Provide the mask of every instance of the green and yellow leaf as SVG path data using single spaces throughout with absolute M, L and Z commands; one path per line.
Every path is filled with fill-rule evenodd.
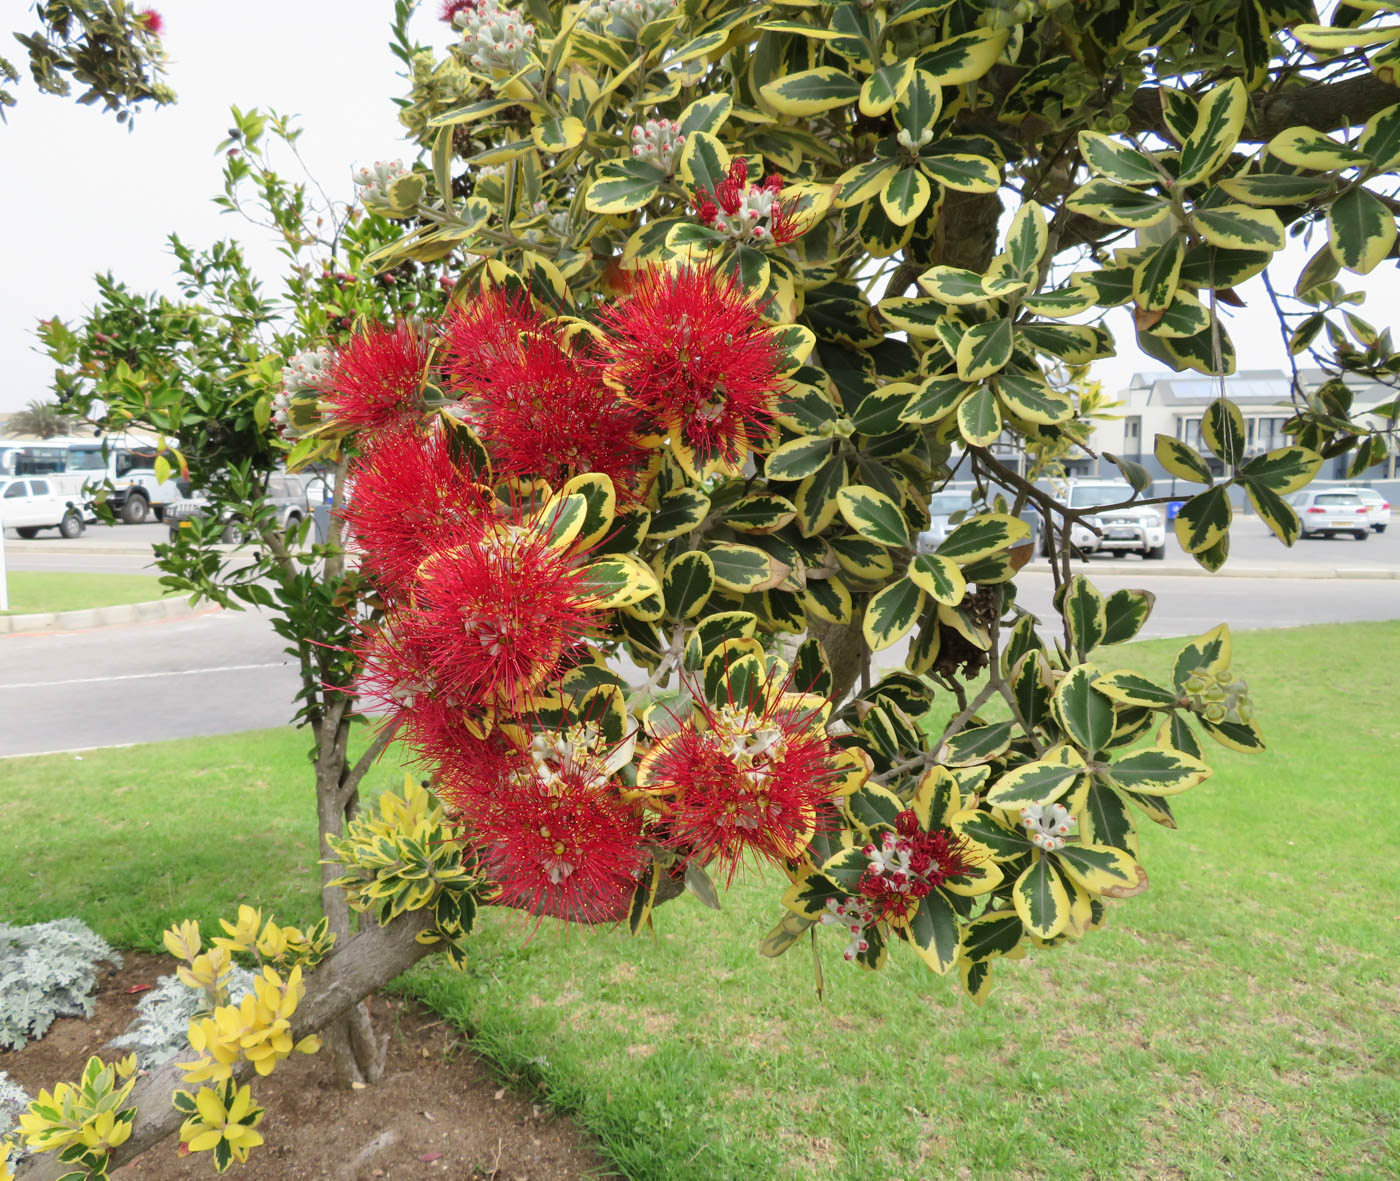
M 898 505 L 887 495 L 873 488 L 862 485 L 849 485 L 839 490 L 838 499 L 841 514 L 853 530 L 861 536 L 881 546 L 909 548 L 911 544 L 908 523 Z
M 863 619 L 862 633 L 871 651 L 879 651 L 892 645 L 908 633 L 917 621 L 926 601 L 925 592 L 909 578 L 902 578 L 887 586 L 870 599 Z

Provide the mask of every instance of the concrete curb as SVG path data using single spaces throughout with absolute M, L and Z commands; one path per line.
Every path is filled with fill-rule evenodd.
M 0 635 L 49 630 L 77 630 L 185 617 L 221 609 L 206 603 L 194 607 L 184 598 L 175 596 L 166 599 L 64 612 L 40 613 L 20 615 L 0 615 Z
M 1400 568 L 1374 567 L 1335 568 L 1323 567 L 1237 567 L 1232 569 L 1228 562 L 1220 571 L 1213 573 L 1193 564 L 1160 565 L 1154 562 L 1128 563 L 1095 561 L 1091 563 L 1075 562 L 1071 572 L 1087 574 L 1092 571 L 1095 576 L 1130 578 L 1155 577 L 1189 577 L 1212 578 L 1310 580 L 1400 580 Z M 1041 559 L 1027 564 L 1023 572 L 1049 574 L 1050 565 Z

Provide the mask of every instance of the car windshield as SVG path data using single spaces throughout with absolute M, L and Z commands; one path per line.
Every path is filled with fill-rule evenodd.
M 1077 485 L 1070 490 L 1070 508 L 1083 508 L 1117 503 L 1132 499 L 1133 491 L 1129 484 L 1124 482 L 1090 485 Z
M 946 516 L 958 511 L 968 510 L 971 506 L 971 498 L 968 494 L 948 492 L 935 495 L 930 502 L 929 511 L 931 516 Z
M 1356 493 L 1344 492 L 1320 493 L 1316 498 L 1316 503 L 1320 505 L 1355 505 L 1361 503 L 1361 498 Z

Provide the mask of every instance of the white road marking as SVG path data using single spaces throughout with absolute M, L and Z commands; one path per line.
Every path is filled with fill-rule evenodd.
M 79 755 L 88 752 L 115 749 L 128 749 L 142 744 L 132 742 L 124 743 L 110 744 L 103 746 L 89 746 L 34 752 L 23 752 L 15 754 L 0 754 L 0 760 L 9 759 L 40 757 L 52 755 L 67 754 Z
M 27 689 L 83 684 L 91 684 L 178 676 L 212 674 L 260 669 L 288 667 L 285 662 L 266 663 L 225 666 L 135 674 L 128 674 L 100 677 L 79 678 L 49 681 L 41 681 L 0 684 L 0 690 Z

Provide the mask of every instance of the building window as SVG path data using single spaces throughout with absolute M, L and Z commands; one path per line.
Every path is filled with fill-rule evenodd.
M 1278 449 L 1287 445 L 1288 441 L 1283 431 L 1284 424 L 1289 420 L 1285 417 L 1262 417 L 1250 420 L 1250 449 L 1259 452 L 1265 452 Z
M 1134 455 L 1141 454 L 1141 416 L 1129 416 L 1124 419 L 1124 454 Z

